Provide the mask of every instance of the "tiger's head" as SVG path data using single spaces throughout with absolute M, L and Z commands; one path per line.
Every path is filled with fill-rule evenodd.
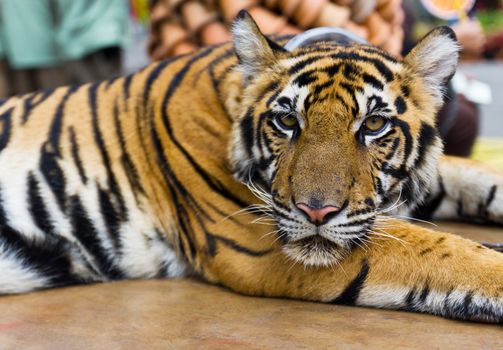
M 230 144 L 230 160 L 235 177 L 254 189 L 266 203 L 279 228 L 278 234 L 286 254 L 294 260 L 311 266 L 328 266 L 334 264 L 370 234 L 379 232 L 375 220 L 398 200 L 411 209 L 424 199 L 429 184 L 436 175 L 437 161 L 442 152 L 442 144 L 435 127 L 435 116 L 442 103 L 443 88 L 456 69 L 459 47 L 453 31 L 446 27 L 437 28 L 424 37 L 403 60 L 398 60 L 378 48 L 368 45 L 339 45 L 329 42 L 313 43 L 290 52 L 264 36 L 247 12 L 240 12 L 233 26 L 234 48 L 239 60 L 238 69 L 242 76 L 242 89 L 239 114 L 235 119 Z

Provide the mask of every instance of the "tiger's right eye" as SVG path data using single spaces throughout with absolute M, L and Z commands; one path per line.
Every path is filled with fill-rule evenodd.
M 277 115 L 275 119 L 279 126 L 287 130 L 292 130 L 297 128 L 298 126 L 298 120 L 295 115 L 291 114 L 286 114 L 284 115 Z

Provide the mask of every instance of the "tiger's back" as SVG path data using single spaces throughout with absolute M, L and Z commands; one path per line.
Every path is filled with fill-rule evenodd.
M 176 62 L 165 62 L 148 67 L 134 75 L 112 81 L 39 92 L 4 100 L 0 112 L 1 127 L 0 138 L 0 277 L 0 293 L 23 292 L 48 286 L 126 278 L 182 275 L 187 268 L 183 259 L 176 256 L 179 252 L 177 241 L 170 234 L 176 224 L 169 216 L 171 203 L 162 198 L 164 188 L 156 180 L 163 176 L 156 165 L 158 160 L 152 140 L 155 107 L 151 101 L 161 102 L 161 93 L 158 84 L 166 85 L 173 82 L 175 72 L 191 58 L 185 57 Z M 212 125 L 204 125 L 220 134 L 221 121 L 214 120 Z M 176 123 L 186 123 L 188 114 L 178 112 Z M 198 135 L 203 141 L 206 135 Z

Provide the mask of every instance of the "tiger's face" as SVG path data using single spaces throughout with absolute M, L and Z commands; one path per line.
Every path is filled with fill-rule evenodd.
M 453 73 L 457 62 L 458 45 L 452 31 L 443 27 L 433 31 L 422 40 L 403 61 L 399 61 L 375 47 L 362 45 L 338 46 L 332 43 L 321 43 L 287 52 L 264 37 L 248 15 L 242 14 L 234 24 L 234 43 L 243 76 L 243 89 L 240 114 L 234 124 L 230 150 L 231 163 L 236 177 L 258 191 L 278 225 L 278 235 L 288 256 L 307 265 L 328 266 L 338 262 L 356 245 L 364 244 L 369 234 L 385 235 L 375 218 L 401 204 L 412 208 L 424 198 L 427 185 L 436 174 L 436 163 L 443 149 L 435 127 L 435 115 L 442 102 L 442 86 Z

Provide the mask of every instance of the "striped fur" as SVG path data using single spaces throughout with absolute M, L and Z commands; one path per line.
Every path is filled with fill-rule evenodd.
M 496 322 L 503 322 L 503 255 L 450 234 L 433 232 L 401 221 L 389 215 L 413 215 L 428 218 L 464 218 L 503 224 L 503 176 L 475 163 L 441 156 L 441 145 L 432 119 L 441 102 L 441 84 L 455 69 L 456 41 L 445 28 L 433 32 L 402 62 L 371 46 L 341 46 L 325 42 L 287 52 L 280 47 L 287 40 L 280 38 L 277 44 L 264 37 L 248 15 L 242 12 L 235 25 L 234 50 L 231 44 L 209 47 L 198 52 L 151 65 L 133 75 L 111 81 L 34 93 L 1 101 L 0 114 L 0 293 L 18 293 L 58 286 L 133 278 L 178 277 L 194 274 L 249 295 L 274 296 L 433 313 L 454 318 Z M 341 208 L 338 214 L 319 227 L 312 224 L 291 204 L 299 199 L 317 206 L 328 202 Z M 373 135 L 360 133 L 367 117 L 377 114 L 387 119 L 386 127 Z M 279 118 L 287 113 L 298 118 L 298 129 L 284 130 Z

